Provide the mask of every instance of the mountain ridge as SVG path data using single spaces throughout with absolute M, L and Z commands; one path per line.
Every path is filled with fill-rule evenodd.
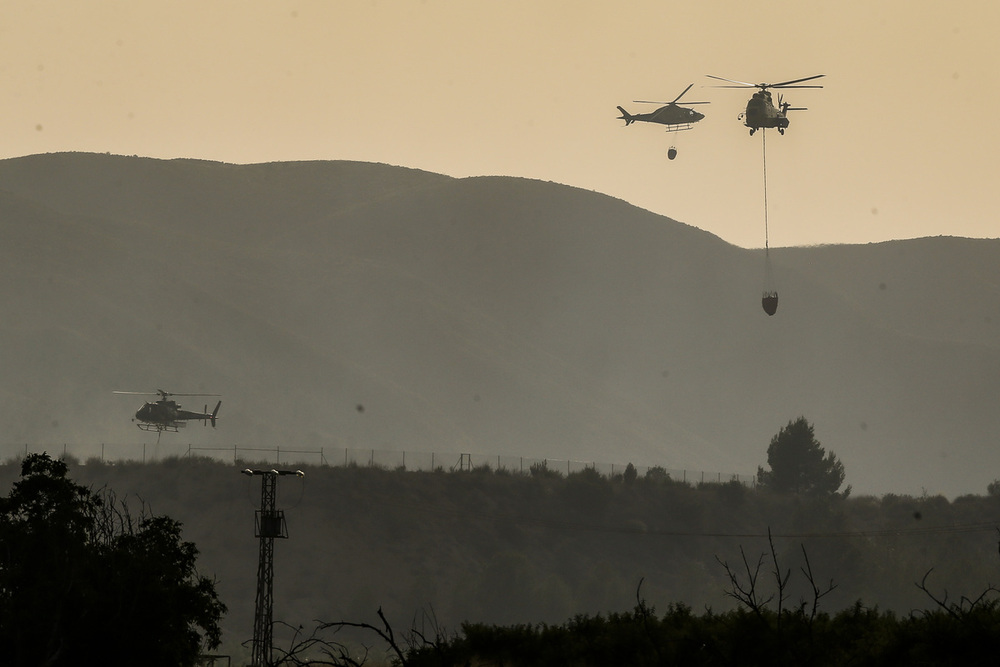
M 768 439 L 789 420 L 803 414 L 815 424 L 819 440 L 845 462 L 848 483 L 865 492 L 975 492 L 997 476 L 995 399 L 1000 375 L 1000 297 L 987 269 L 1000 255 L 998 241 L 940 238 L 855 246 L 770 249 L 782 305 L 772 319 L 760 310 L 764 251 L 738 249 L 709 233 L 607 196 L 554 183 L 509 177 L 455 178 L 387 165 L 338 161 L 249 165 L 82 154 L 53 154 L 0 161 L 0 206 L 4 291 L 0 341 L 7 352 L 0 442 L 136 442 L 144 439 L 127 420 L 136 407 L 111 394 L 112 389 L 223 393 L 219 427 L 164 435 L 205 445 L 274 443 L 531 455 L 749 473 L 765 462 Z

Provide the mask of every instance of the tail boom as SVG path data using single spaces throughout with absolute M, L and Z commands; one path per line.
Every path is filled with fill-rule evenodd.
M 626 122 L 626 126 L 628 126 L 635 122 L 635 118 L 630 114 L 621 106 L 617 106 L 618 110 L 623 114 L 617 118 L 627 121 Z

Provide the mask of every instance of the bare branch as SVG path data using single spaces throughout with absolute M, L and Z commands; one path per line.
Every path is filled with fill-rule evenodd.
M 445 629 L 440 625 L 433 607 L 429 607 L 429 611 L 422 609 L 420 613 L 421 629 L 417 630 L 417 620 L 416 616 L 411 624 L 411 628 L 406 639 L 407 645 L 411 650 L 420 647 L 430 647 L 439 653 L 441 648 L 441 644 L 445 639 Z M 433 639 L 428 639 L 425 628 L 429 623 L 430 629 L 433 633 Z
M 716 557 L 716 559 L 724 568 L 730 581 L 731 588 L 723 592 L 727 596 L 733 598 L 753 611 L 758 617 L 762 618 L 764 608 L 775 597 L 772 595 L 765 599 L 759 599 L 757 591 L 757 583 L 765 556 L 762 554 L 758 559 L 756 566 L 752 567 L 741 545 L 740 552 L 746 574 L 746 584 L 742 582 L 740 576 L 730 567 L 728 563 Z
M 975 600 L 962 596 L 963 605 L 966 601 L 969 605 L 969 610 L 970 612 L 978 606 L 983 604 L 987 601 L 986 598 L 991 594 L 1000 593 L 1000 589 L 990 584 Z
M 816 582 L 807 553 L 804 545 L 800 545 L 805 563 L 805 567 L 801 569 L 809 584 L 813 594 L 813 598 L 812 607 L 809 619 L 810 623 L 814 620 L 817 613 L 819 600 L 831 592 L 837 587 L 832 578 L 825 589 L 820 589 Z
M 926 581 L 933 571 L 933 567 L 926 572 L 921 581 L 917 586 L 921 590 L 940 608 L 956 619 L 960 619 L 961 615 L 955 608 L 955 604 L 948 604 L 948 594 L 946 589 L 944 592 L 944 596 L 941 600 L 937 597 L 927 588 Z
M 790 567 L 785 573 L 784 576 L 782 576 L 776 553 L 776 550 L 770 528 L 768 526 L 768 540 L 773 564 L 774 568 L 773 573 L 777 587 L 777 610 L 778 618 L 777 623 L 780 631 L 782 618 L 783 604 L 786 598 L 785 589 L 791 573 Z
M 348 646 L 342 643 L 321 637 L 319 632 L 328 628 L 323 624 L 318 624 L 308 637 L 300 639 L 299 634 L 302 629 L 301 625 L 296 629 L 288 651 L 284 651 L 276 647 L 273 649 L 277 654 L 271 663 L 274 667 L 316 665 L 335 667 L 361 667 L 366 663 L 370 648 L 364 647 L 364 652 L 359 659 L 352 657 L 351 650 Z M 318 649 L 326 659 L 317 659 L 315 653 Z M 283 622 L 276 621 L 275 625 L 293 626 Z
M 385 642 L 396 656 L 402 667 L 406 667 L 407 663 L 405 654 L 395 640 L 392 628 L 385 616 L 380 606 L 377 613 L 383 624 L 382 628 L 377 627 L 368 623 L 362 623 L 343 621 L 328 623 L 324 623 L 319 626 L 319 630 L 332 629 L 339 629 L 348 627 L 369 630 L 373 632 Z

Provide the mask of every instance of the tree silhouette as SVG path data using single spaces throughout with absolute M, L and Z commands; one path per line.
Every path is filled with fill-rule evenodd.
M 226 608 L 217 597 L 214 581 L 196 575 L 196 546 L 180 540 L 180 524 L 168 517 L 141 516 L 133 519 L 128 507 L 108 491 L 98 494 L 67 479 L 67 464 L 43 454 L 25 457 L 20 477 L 7 498 L 0 498 L 0 640 L 6 665 L 67 665 L 74 664 L 187 666 L 196 664 L 203 641 L 209 649 L 218 646 L 221 636 L 219 621 Z
M 780 493 L 794 493 L 816 495 L 830 495 L 836 493 L 843 483 L 845 476 L 844 466 L 832 452 L 827 453 L 816 439 L 813 426 L 802 416 L 786 425 L 772 438 L 767 451 L 769 472 L 758 466 L 758 485 Z M 847 487 L 845 495 L 851 490 Z

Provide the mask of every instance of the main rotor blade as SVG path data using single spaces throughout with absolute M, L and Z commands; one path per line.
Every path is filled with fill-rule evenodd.
M 791 86 L 793 84 L 816 79 L 826 76 L 821 74 L 789 81 L 773 84 L 769 84 L 768 87 L 778 88 L 779 87 L 817 88 L 821 88 L 823 87 L 818 85 L 802 86 Z
M 716 87 L 757 87 L 758 84 L 751 83 L 735 80 L 725 78 L 712 75 L 705 75 L 709 78 L 730 82 L 730 83 L 741 84 L 738 86 L 713 86 Z
M 692 82 L 688 87 L 671 102 L 671 104 L 675 103 L 693 86 Z
M 113 391 L 112 394 L 133 395 L 156 396 L 182 396 L 186 397 L 205 396 L 213 396 L 217 397 L 222 395 L 213 393 L 209 394 L 195 393 L 175 393 L 162 391 L 154 392 L 144 392 L 122 391 Z
M 808 85 L 800 86 L 792 85 L 799 83 L 824 77 L 826 75 L 818 75 L 771 84 L 767 83 L 752 83 L 739 81 L 711 75 L 706 75 L 707 77 L 732 83 L 739 84 L 734 86 L 725 86 L 719 85 L 711 87 L 726 88 L 755 87 L 764 90 L 768 88 L 821 88 L 824 86 L 818 85 Z
M 650 104 L 654 104 L 666 106 L 679 106 L 674 104 L 674 102 L 653 101 L 639 100 L 633 100 L 633 103 Z M 680 106 L 677 108 L 683 108 L 687 105 L 711 104 L 707 101 L 697 101 L 695 102 L 685 102 L 684 104 L 685 106 Z

